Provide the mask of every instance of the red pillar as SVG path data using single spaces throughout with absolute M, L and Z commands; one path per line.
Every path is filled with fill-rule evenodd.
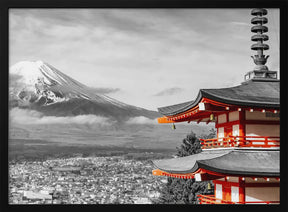
M 239 177 L 239 201 L 240 203 L 244 203 L 245 201 L 245 180 L 242 179 L 242 177 Z
M 231 187 L 229 183 L 228 184 L 227 180 L 225 176 L 225 180 L 222 184 L 222 199 L 227 201 L 231 201 Z
M 239 111 L 239 136 L 244 136 L 246 135 L 245 128 L 246 128 L 245 123 L 245 109 L 241 109 L 243 110 Z

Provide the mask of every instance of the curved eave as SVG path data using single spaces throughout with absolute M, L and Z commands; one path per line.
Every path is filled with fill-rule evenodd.
M 262 150 L 257 151 L 253 150 L 233 150 L 220 154 L 215 154 L 211 153 L 210 157 L 205 152 L 206 156 L 200 153 L 186 157 L 163 160 L 158 161 L 153 161 L 154 165 L 160 170 L 170 174 L 194 174 L 198 172 L 198 170 L 203 169 L 213 172 L 226 175 L 243 176 L 247 176 L 280 177 L 280 152 L 277 150 L 268 151 Z
M 199 102 L 200 102 L 202 98 L 202 94 L 201 89 L 197 96 L 197 98 L 193 101 L 186 102 L 174 105 L 163 107 L 158 108 L 158 111 L 162 114 L 166 116 L 169 116 L 178 114 L 189 110 L 197 106 Z
M 156 160 L 152 161 L 155 167 L 162 171 L 173 174 L 184 174 L 193 173 L 197 171 L 199 167 L 197 161 L 205 160 L 222 156 L 230 152 L 232 150 L 226 149 L 228 150 L 218 151 L 203 151 L 197 154 L 192 155 L 184 157 L 168 159 Z
M 219 104 L 235 106 L 242 107 L 252 107 L 264 109 L 280 109 L 280 104 L 279 81 L 274 81 L 270 82 L 266 81 L 250 81 L 252 82 L 247 82 L 235 87 L 215 89 L 201 89 L 198 94 L 196 100 L 192 101 L 170 106 L 158 108 L 159 112 L 165 116 L 159 119 L 158 118 L 159 123 L 170 123 L 162 121 L 166 119 L 175 116 L 184 115 L 197 109 L 199 103 L 205 98 L 215 101 Z
M 257 101 L 249 100 L 245 99 L 245 100 L 238 99 L 234 99 L 222 96 L 216 95 L 211 93 L 207 90 L 202 90 L 202 96 L 203 96 L 210 99 L 215 101 L 232 105 L 246 107 L 253 107 L 271 109 L 279 109 L 280 107 L 279 99 L 277 99 L 275 98 L 276 101 Z
M 206 169 L 210 171 L 227 175 L 242 176 L 255 176 L 272 177 L 278 177 L 280 176 L 280 172 L 274 171 L 275 172 L 257 171 L 253 171 L 235 170 L 219 168 L 215 168 L 215 167 L 204 164 L 201 164 L 201 162 L 199 162 L 199 168 L 202 167 L 200 168 Z
M 206 123 L 210 122 L 209 117 L 211 113 L 212 112 L 204 111 L 199 111 L 198 106 L 196 107 L 198 108 L 190 110 L 187 112 L 182 113 L 178 115 L 172 116 L 166 117 L 168 116 L 161 117 L 157 119 L 159 124 L 164 123 L 169 123 L 186 122 L 196 121 L 197 123 L 202 122 L 206 122 Z

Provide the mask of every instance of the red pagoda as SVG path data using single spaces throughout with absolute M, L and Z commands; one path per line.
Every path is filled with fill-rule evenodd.
M 152 171 L 153 175 L 165 176 L 186 179 L 194 178 L 196 182 L 213 180 L 214 186 L 214 195 L 198 195 L 199 204 L 280 204 L 280 82 L 277 78 L 277 72 L 269 70 L 265 65 L 268 56 L 263 55 L 263 51 L 269 49 L 269 45 L 262 43 L 270 38 L 265 33 L 269 29 L 262 24 L 267 23 L 267 9 L 258 8 L 252 10 L 251 14 L 255 16 L 250 22 L 256 26 L 251 27 L 251 32 L 258 33 L 252 36 L 251 40 L 257 42 L 251 46 L 251 49 L 257 51 L 256 55 L 252 56 L 256 67 L 245 75 L 244 81 L 240 86 L 217 89 L 200 89 L 198 95 L 195 100 L 157 109 L 164 116 L 158 119 L 158 123 L 169 123 L 188 122 L 214 122 L 217 130 L 217 138 L 209 139 L 201 139 L 202 149 L 200 153 L 184 157 L 152 161 L 156 168 Z

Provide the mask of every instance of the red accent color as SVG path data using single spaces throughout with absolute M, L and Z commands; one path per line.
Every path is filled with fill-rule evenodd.
M 201 204 L 236 204 L 234 203 L 241 204 L 263 203 L 265 204 L 280 203 L 280 201 L 261 201 L 249 202 L 245 202 L 245 187 L 279 187 L 281 183 L 246 183 L 244 182 L 246 181 L 242 180 L 242 177 L 238 177 L 239 182 L 228 182 L 226 178 L 226 176 L 223 181 L 219 180 L 213 180 L 213 182 L 216 186 L 216 184 L 221 184 L 222 186 L 222 194 L 223 198 L 221 199 L 216 199 L 215 196 L 211 195 L 198 195 Z M 235 186 L 239 188 L 239 202 L 232 202 L 231 199 L 231 186 Z M 215 189 L 215 194 L 213 195 L 216 195 L 216 191 Z
M 198 139 L 200 140 L 202 145 L 202 149 L 212 148 L 219 147 L 236 147 L 234 146 L 241 147 L 261 147 L 265 148 L 276 147 L 280 147 L 280 137 L 262 136 L 227 136 L 229 137 L 219 138 L 221 139 L 216 138 L 210 139 Z M 263 143 L 265 144 L 259 144 L 259 142 Z M 256 139 L 262 139 L 260 140 L 254 140 Z M 225 133 L 227 134 L 227 130 Z
M 220 111 L 226 112 L 226 107 L 229 107 L 229 111 L 238 111 L 239 107 L 232 105 L 215 101 L 204 97 L 204 98 L 201 99 L 200 103 L 205 103 L 205 108 L 207 103 L 207 110 L 199 112 L 199 106 L 197 105 L 194 107 L 184 112 L 174 115 L 170 116 L 166 116 L 158 118 L 158 123 L 169 123 L 173 122 L 173 118 L 177 117 L 177 122 L 184 122 L 188 121 L 197 120 L 200 118 L 208 118 L 212 110 L 213 111 L 218 114 Z M 250 108 L 246 107 L 241 107 L 241 111 L 245 112 L 245 110 L 250 110 Z M 253 111 L 262 111 L 263 109 L 264 108 L 253 108 Z M 276 109 L 271 108 L 273 109 L 265 109 L 267 111 L 274 112 L 275 110 Z M 281 111 L 276 110 L 276 112 L 276 113 Z
M 218 180 L 214 180 L 213 182 L 214 184 L 218 183 L 216 184 L 221 184 L 223 186 L 231 186 L 229 187 L 233 186 L 237 186 L 238 188 L 239 184 L 240 183 L 234 182 L 230 182 L 225 180 L 225 181 Z
M 200 168 L 198 170 L 192 173 L 182 174 L 179 173 L 171 174 L 167 172 L 163 171 L 159 169 L 153 170 L 152 173 L 154 175 L 163 176 L 167 176 L 172 177 L 185 179 L 189 178 L 190 179 L 195 177 L 195 174 L 200 173 L 203 181 L 210 180 L 218 179 L 222 177 L 225 177 L 225 175 L 220 173 L 215 172 Z
M 177 122 L 183 122 L 201 119 L 206 118 L 208 118 L 211 112 L 207 111 L 199 111 L 199 107 L 197 104 L 196 106 L 186 111 L 185 112 L 170 116 L 166 116 L 158 118 L 158 123 L 171 123 L 176 121 L 170 121 L 169 119 L 173 118 L 172 119 L 176 117 Z M 223 109 L 224 111 L 226 106 L 227 107 L 228 106 L 231 110 L 232 105 L 230 105 L 222 103 L 205 98 L 202 98 L 202 100 L 200 102 L 208 103 L 212 105 L 215 109 L 215 110 L 219 111 L 220 110 L 219 107 L 224 107 Z M 188 115 L 192 113 L 196 114 L 194 115 Z M 185 118 L 184 115 L 187 115 Z
M 246 201 L 248 202 L 244 201 L 235 202 L 219 199 L 217 198 L 213 195 L 197 195 L 199 202 L 199 204 L 280 204 L 280 201 Z
M 269 183 L 271 182 L 263 183 L 244 183 L 246 182 L 242 180 L 242 177 L 239 177 L 239 182 L 233 182 L 217 180 L 213 180 L 213 183 L 216 184 L 216 183 L 218 184 L 222 184 L 222 186 L 234 186 L 239 187 L 239 189 L 240 191 L 240 188 L 251 187 L 279 187 L 280 185 L 280 183 L 279 182 Z M 258 178 L 260 178 L 259 176 Z M 244 190 L 243 192 L 245 192 Z
M 230 186 L 229 182 L 225 181 L 222 183 L 222 199 L 226 201 L 231 201 L 231 184 Z M 226 178 L 225 179 L 226 181 Z
M 240 121 L 238 120 L 235 121 L 222 123 L 215 125 L 216 128 L 225 127 L 234 125 L 239 124 L 240 124 Z
M 228 137 L 232 136 L 232 132 L 233 134 L 232 129 L 232 125 L 225 127 L 224 130 L 224 137 Z
M 216 172 L 201 168 L 200 168 L 202 173 L 206 173 L 210 175 L 213 175 L 221 177 L 225 177 L 227 175 Z
M 239 136 L 246 136 L 246 132 L 245 128 L 246 130 L 245 117 L 245 110 L 243 110 L 239 112 Z
M 239 189 L 239 202 L 245 202 L 245 180 L 242 180 L 242 177 L 240 177 L 238 178 L 239 182 L 239 187 L 238 185 Z

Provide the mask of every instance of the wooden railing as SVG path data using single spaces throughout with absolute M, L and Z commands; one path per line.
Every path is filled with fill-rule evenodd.
M 227 137 L 220 138 L 206 139 L 200 139 L 202 146 L 203 149 L 213 148 L 222 147 L 262 147 L 266 148 L 275 147 L 280 147 L 280 137 L 262 136 L 231 136 Z
M 280 204 L 280 201 L 251 201 L 239 202 L 235 202 L 224 200 L 217 198 L 213 195 L 197 195 L 199 202 L 199 204 Z
M 214 195 L 197 195 L 199 202 L 199 204 L 236 204 L 233 202 L 224 200 L 216 198 Z

